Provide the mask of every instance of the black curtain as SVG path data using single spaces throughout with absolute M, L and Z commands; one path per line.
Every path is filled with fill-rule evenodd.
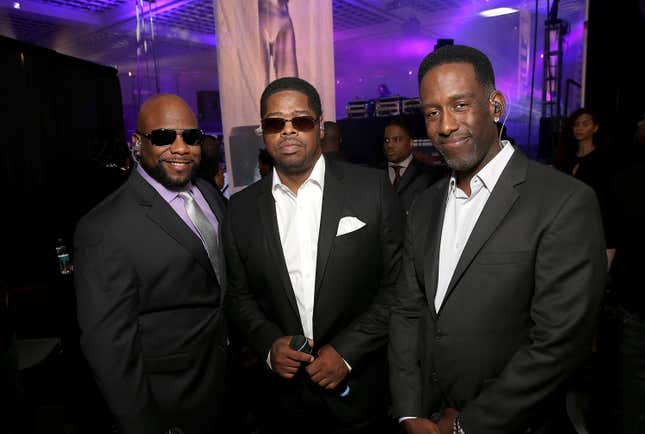
M 109 149 L 124 144 L 121 92 L 116 69 L 95 64 L 0 36 L 1 87 L 2 91 L 0 142 L 1 185 L 3 190 L 1 220 L 4 235 L 2 243 L 2 277 L 11 288 L 49 283 L 57 272 L 55 245 L 57 238 L 62 238 L 72 250 L 72 236 L 76 221 L 105 195 L 103 188 L 97 185 L 96 170 L 100 163 L 100 159 Z
M 642 151 L 633 147 L 633 140 L 637 122 L 641 118 L 645 108 L 645 65 L 640 60 L 645 41 L 645 0 L 626 0 L 619 2 L 610 2 L 603 0 L 590 0 L 589 7 L 587 68 L 586 93 L 586 106 L 590 107 L 600 114 L 601 123 L 606 131 L 610 132 L 613 139 L 612 145 L 623 161 L 633 160 L 634 154 Z

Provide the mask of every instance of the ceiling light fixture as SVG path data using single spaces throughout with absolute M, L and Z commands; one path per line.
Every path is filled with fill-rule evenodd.
M 501 8 L 496 8 L 485 10 L 479 13 L 480 16 L 487 17 L 494 17 L 518 12 L 518 10 L 513 8 L 507 7 L 499 7 Z

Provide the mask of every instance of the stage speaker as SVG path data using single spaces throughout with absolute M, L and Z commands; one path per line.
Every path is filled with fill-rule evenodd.
M 539 136 L 538 159 L 548 164 L 552 163 L 555 155 L 555 150 L 558 143 L 562 121 L 560 117 L 541 117 L 539 127 Z

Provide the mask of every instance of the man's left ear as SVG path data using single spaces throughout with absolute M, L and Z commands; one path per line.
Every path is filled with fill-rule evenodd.
M 324 120 L 322 114 L 321 114 L 319 118 L 320 137 L 321 141 L 324 137 Z

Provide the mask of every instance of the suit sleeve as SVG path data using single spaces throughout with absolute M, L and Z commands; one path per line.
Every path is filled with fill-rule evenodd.
M 530 313 L 534 325 L 530 332 L 528 343 L 515 353 L 496 380 L 462 410 L 461 421 L 466 433 L 487 433 L 512 432 L 531 424 L 537 410 L 554 392 L 563 387 L 566 381 L 583 362 L 590 353 L 593 334 L 605 284 L 607 267 L 602 226 L 598 204 L 592 189 L 583 187 L 577 189 L 564 201 L 538 242 L 535 263 L 534 292 Z
M 106 226 L 86 221 L 79 223 L 75 236 L 75 283 L 77 298 L 79 324 L 82 332 L 81 347 L 94 373 L 99 386 L 123 433 L 158 434 L 163 432 L 162 416 L 153 398 L 143 367 L 140 336 L 138 328 L 138 280 L 116 236 L 107 232 Z
M 388 355 L 390 388 L 392 396 L 393 414 L 397 417 L 413 416 L 422 417 L 422 377 L 418 361 L 419 323 L 422 310 L 426 305 L 425 297 L 417 279 L 413 254 L 413 241 L 415 237 L 413 219 L 413 213 L 408 218 L 405 234 L 405 245 L 402 268 L 397 284 L 396 296 L 392 306 L 390 322 Z
M 227 268 L 227 298 L 225 302 L 225 309 L 228 317 L 238 330 L 242 331 L 243 335 L 247 337 L 250 345 L 264 359 L 269 352 L 274 341 L 284 335 L 279 326 L 268 319 L 258 304 L 255 295 L 250 291 L 247 278 L 247 271 L 242 259 L 234 232 L 233 225 L 235 221 L 233 215 L 236 209 L 233 201 L 227 212 L 223 227 L 223 239 Z
M 381 260 L 379 282 L 376 294 L 370 307 L 354 321 L 341 333 L 332 340 L 331 344 L 353 368 L 362 363 L 370 353 L 384 346 L 387 342 L 389 323 L 390 309 L 394 296 L 394 289 L 401 267 L 402 245 L 405 222 L 404 214 L 399 201 L 394 191 L 385 177 L 379 176 L 379 187 L 380 213 L 379 220 Z

